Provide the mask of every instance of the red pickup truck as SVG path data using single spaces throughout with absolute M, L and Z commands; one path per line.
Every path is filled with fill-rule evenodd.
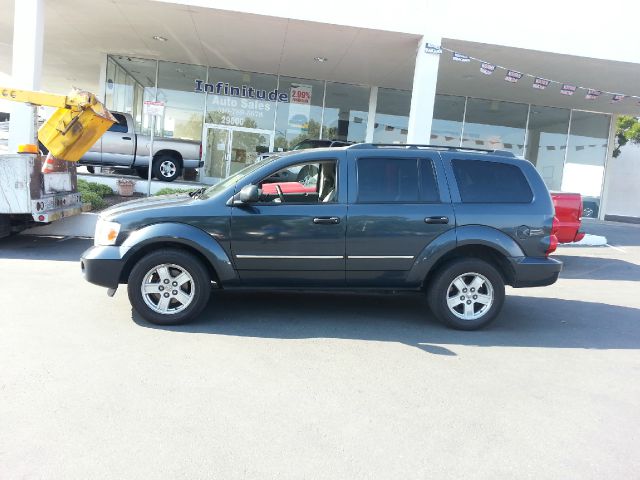
M 551 195 L 555 209 L 554 227 L 554 231 L 559 243 L 568 243 L 580 241 L 586 234 L 580 230 L 583 208 L 582 199 L 581 195 L 577 193 L 551 192 Z

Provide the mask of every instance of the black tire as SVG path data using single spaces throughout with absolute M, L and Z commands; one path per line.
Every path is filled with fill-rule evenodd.
M 86 166 L 86 168 L 88 172 L 88 173 L 93 174 L 95 173 L 95 169 L 94 166 Z
M 147 167 L 138 167 L 135 169 L 136 175 L 143 179 L 147 179 L 148 177 L 148 171 Z
M 181 161 L 170 155 L 163 154 L 154 158 L 152 170 L 153 176 L 159 180 L 167 182 L 172 182 L 182 174 L 182 168 Z
M 495 319 L 501 310 L 504 302 L 504 280 L 501 274 L 490 264 L 485 261 L 474 258 L 462 258 L 448 263 L 438 270 L 429 285 L 427 294 L 429 305 L 436 318 L 450 327 L 461 330 L 475 330 L 485 326 Z M 459 276 L 469 290 L 465 292 L 460 291 L 453 283 Z M 482 276 L 489 283 L 483 282 L 478 290 L 471 291 L 473 278 L 477 278 L 482 282 Z M 471 309 L 470 314 L 475 316 L 468 319 L 461 318 L 452 312 L 453 309 L 460 315 L 464 315 L 466 307 Z M 449 297 L 456 300 L 460 299 L 460 304 L 450 308 L 447 301 Z M 486 298 L 487 296 L 491 297 L 491 303 L 484 304 L 479 300 L 473 300 L 473 298 L 480 297 Z M 485 312 L 481 311 L 486 307 Z
M 209 272 L 199 259 L 190 253 L 175 249 L 160 249 L 149 254 L 140 259 L 134 266 L 130 274 L 127 287 L 129 299 L 134 310 L 151 323 L 162 325 L 174 325 L 187 323 L 197 316 L 207 305 L 211 289 L 211 280 Z M 142 292 L 142 286 L 148 274 L 155 268 L 165 264 L 172 265 L 179 268 L 168 267 L 169 276 L 177 279 L 178 275 L 172 276 L 183 271 L 189 274 L 192 280 L 181 286 L 172 285 L 172 281 L 165 285 L 158 274 L 156 283 L 152 281 L 152 285 L 163 287 L 164 293 L 152 293 L 147 296 L 147 300 L 158 307 L 161 300 L 160 296 L 169 294 L 169 300 L 165 300 L 169 309 L 173 306 L 174 312 L 161 313 L 148 305 Z M 179 287 L 181 294 L 191 297 L 190 301 L 185 303 L 186 307 L 181 308 L 177 296 Z M 155 273 L 148 278 L 157 278 Z M 172 289 L 171 293 L 168 288 Z

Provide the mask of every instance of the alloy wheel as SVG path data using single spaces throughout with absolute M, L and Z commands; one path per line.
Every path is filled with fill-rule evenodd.
M 166 315 L 174 314 L 183 310 L 189 306 L 193 300 L 195 295 L 195 286 L 193 278 L 190 273 L 180 266 L 173 264 L 162 264 L 156 266 L 149 270 L 145 276 L 141 285 L 141 291 L 145 304 L 153 311 Z
M 447 305 L 451 313 L 463 320 L 474 320 L 478 319 L 487 313 L 493 304 L 494 298 L 494 291 L 491 282 L 484 276 L 477 273 L 470 272 L 459 275 L 451 282 L 447 290 Z
M 164 177 L 169 178 L 174 176 L 177 170 L 175 163 L 169 160 L 165 160 L 160 164 L 160 168 L 159 168 L 161 173 Z

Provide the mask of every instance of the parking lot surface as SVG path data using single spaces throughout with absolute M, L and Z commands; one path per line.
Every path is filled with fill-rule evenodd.
M 561 247 L 556 254 L 566 265 L 557 285 L 536 289 L 509 289 L 504 311 L 488 329 L 475 332 L 452 331 L 434 322 L 421 295 L 214 292 L 208 308 L 197 322 L 183 327 L 154 327 L 132 313 L 124 287 L 111 299 L 102 288 L 85 283 L 77 259 L 91 241 L 71 238 L 20 236 L 0 241 L 0 374 L 0 478 L 57 479 L 115 478 L 326 479 L 384 478 L 409 479 L 563 479 L 640 478 L 640 225 L 590 222 L 585 230 L 608 238 L 608 247 Z

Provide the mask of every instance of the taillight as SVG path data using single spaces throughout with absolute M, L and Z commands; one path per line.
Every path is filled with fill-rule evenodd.
M 200 144 L 199 149 L 199 159 L 202 159 L 202 144 Z
M 559 222 L 556 216 L 553 217 L 551 232 L 549 238 L 549 246 L 545 252 L 546 257 L 547 256 L 554 252 L 557 248 L 559 242 L 556 234 L 559 228 Z
M 559 242 L 557 237 L 554 233 L 549 236 L 549 246 L 546 251 L 545 254 L 547 256 L 554 252 L 557 248 Z
M 583 209 L 584 209 L 582 196 L 580 194 L 579 210 L 577 215 L 577 219 L 578 221 L 582 221 Z

